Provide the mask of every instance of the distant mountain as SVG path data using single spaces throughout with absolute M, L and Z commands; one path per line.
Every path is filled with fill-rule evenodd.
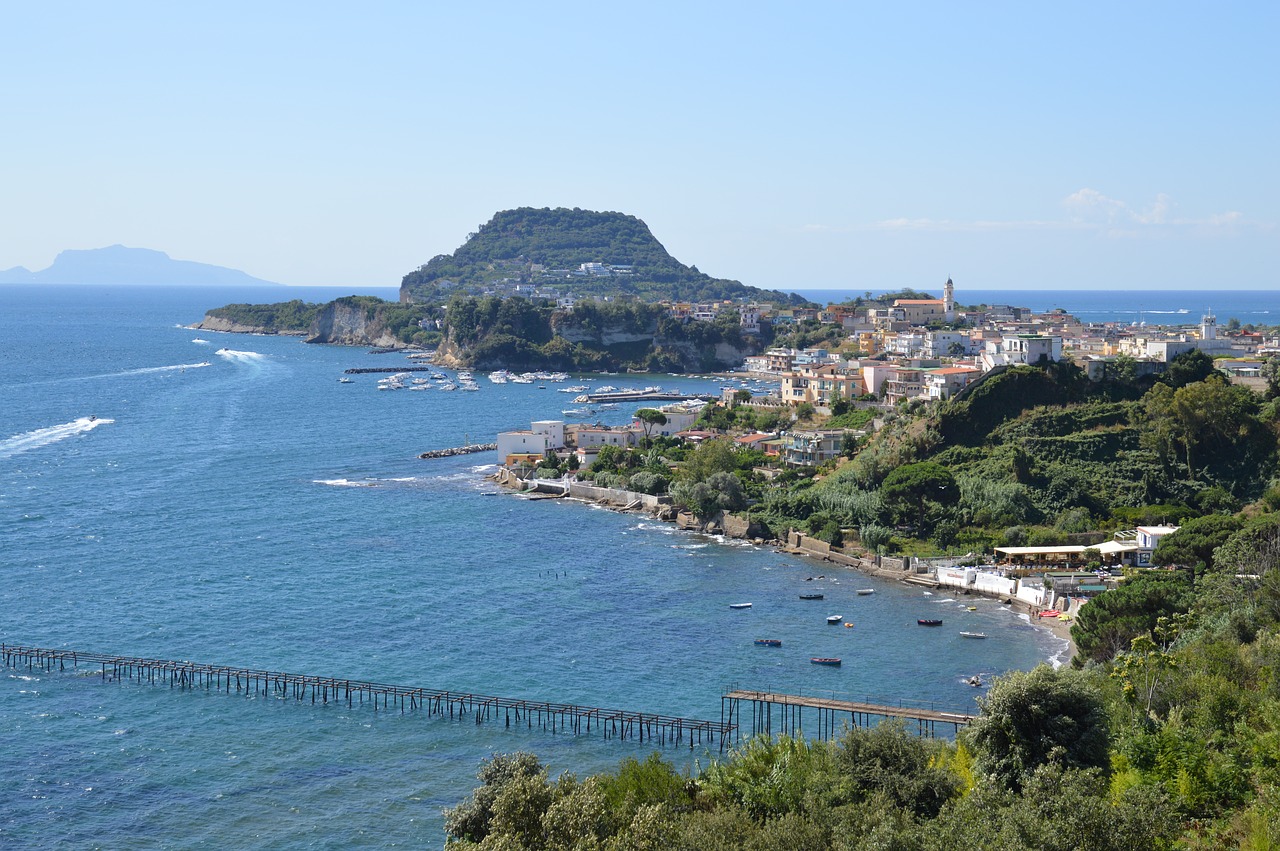
M 255 278 L 241 271 L 202 263 L 172 259 L 162 251 L 114 245 L 97 249 L 61 251 L 49 268 L 33 272 L 21 266 L 0 271 L 0 284 L 92 284 L 125 285 L 253 285 L 282 286 L 273 282 Z
M 714 278 L 673 258 L 640 218 L 622 213 L 562 208 L 520 208 L 498 212 L 451 255 L 439 255 L 402 279 L 401 301 L 440 303 L 455 293 L 478 295 L 487 292 L 511 294 L 525 285 L 582 296 L 635 296 L 645 300 L 706 301 L 724 299 L 755 299 L 785 304 L 805 302 L 801 296 L 751 287 L 734 280 Z

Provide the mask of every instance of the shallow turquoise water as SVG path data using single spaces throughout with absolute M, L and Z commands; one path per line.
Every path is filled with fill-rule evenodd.
M 253 667 L 719 719 L 721 689 L 733 685 L 970 707 L 974 696 L 964 677 L 1031 666 L 1060 650 L 1052 638 L 988 600 L 971 614 L 955 601 L 759 549 L 683 533 L 663 524 L 565 501 L 526 502 L 487 483 L 492 454 L 422 461 L 415 455 L 558 415 L 568 396 L 532 385 L 484 385 L 481 393 L 376 392 L 374 374 L 336 382 L 346 367 L 398 365 L 400 356 L 304 345 L 296 339 L 198 333 L 180 327 L 225 302 L 281 299 L 269 291 L 0 287 L 0 336 L 6 351 L 0 382 L 0 641 Z M 184 847 L 230 843 L 292 848 L 442 844 L 441 811 L 469 793 L 478 761 L 494 751 L 533 749 L 557 771 L 593 772 L 648 750 L 641 746 L 399 714 L 101 682 L 96 676 L 1 671 L 0 724 L 10 733 L 0 771 L 7 806 L 0 812 L 0 844 L 9 847 Z M 625 382 L 715 390 L 710 382 L 661 376 Z M 946 617 L 946 630 L 919 630 L 915 617 Z M 837 612 L 856 623 L 855 629 L 828 628 L 823 617 Z M 681 766 L 708 759 L 708 753 L 670 750 Z M 810 656 L 842 656 L 839 670 L 809 665 Z M 961 628 L 987 631 L 986 642 L 965 642 Z M 781 638 L 781 649 L 754 647 L 757 637 Z M 824 602 L 797 599 L 820 585 Z M 854 589 L 875 584 L 878 594 L 859 598 Z

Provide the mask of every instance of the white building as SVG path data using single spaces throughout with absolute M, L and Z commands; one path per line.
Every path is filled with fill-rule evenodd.
M 667 417 L 667 422 L 663 425 L 649 426 L 649 437 L 669 437 L 692 427 L 705 404 L 693 407 L 682 404 L 672 404 L 656 408 Z M 643 437 L 645 424 L 638 419 L 633 419 L 632 430 L 638 430 Z
M 922 353 L 925 357 L 934 358 L 963 356 L 970 353 L 971 339 L 967 332 L 947 331 L 929 331 L 925 333 L 922 345 Z
M 981 358 L 984 373 L 998 366 L 1025 364 L 1035 364 L 1044 359 L 1055 362 L 1062 359 L 1062 337 L 1047 335 L 1022 334 L 1005 337 L 999 340 L 987 340 Z
M 498 457 L 504 465 L 509 465 L 511 455 L 542 455 L 548 450 L 559 450 L 564 448 L 564 421 L 539 421 L 531 423 L 530 430 L 521 430 L 497 433 L 496 441 Z

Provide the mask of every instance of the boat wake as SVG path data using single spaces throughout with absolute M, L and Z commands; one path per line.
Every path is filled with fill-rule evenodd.
M 230 361 L 245 363 L 260 363 L 266 360 L 267 356 L 256 352 L 232 350 L 227 348 L 221 348 L 216 351 L 215 354 Z
M 16 435 L 0 442 L 0 459 L 6 459 L 27 451 L 44 447 L 92 430 L 100 425 L 114 423 L 114 419 L 101 419 L 93 417 L 82 417 L 68 423 L 47 427 Z
M 140 375 L 180 371 L 208 367 L 212 365 L 209 361 L 205 361 L 197 363 L 182 364 L 154 367 L 147 367 L 129 370 L 113 374 L 113 376 L 121 376 Z

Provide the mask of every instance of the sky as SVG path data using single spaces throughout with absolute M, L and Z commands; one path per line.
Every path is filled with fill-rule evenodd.
M 633 3 L 123 3 L 26 3 L 0 8 L 6 48 L 0 54 L 0 268 L 44 269 L 60 251 L 125 243 L 294 285 L 391 286 L 436 254 L 452 252 L 497 211 L 522 206 L 615 210 L 638 216 L 677 259 L 710 274 L 765 288 L 938 289 L 949 275 L 961 289 L 1270 289 L 1280 256 L 1280 50 L 1280 3 Z

